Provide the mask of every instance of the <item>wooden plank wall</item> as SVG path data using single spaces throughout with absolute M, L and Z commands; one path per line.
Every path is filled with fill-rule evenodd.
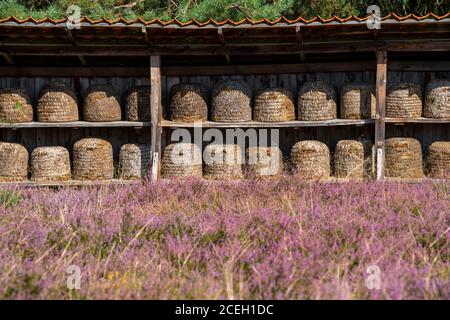
M 16 129 L 0 129 L 0 141 L 18 142 L 24 145 L 30 152 L 38 146 L 65 146 L 71 152 L 74 143 L 80 139 L 87 137 L 97 137 L 105 139 L 112 143 L 116 160 L 121 146 L 126 143 L 150 143 L 149 139 L 150 135 L 150 127 L 137 129 L 133 128 L 39 128 Z M 115 86 L 120 93 L 122 110 L 123 112 L 125 105 L 124 101 L 127 90 L 136 85 L 149 85 L 149 78 L 121 78 L 117 77 L 109 78 L 74 78 L 22 77 L 0 77 L 0 88 L 21 88 L 27 91 L 30 96 L 34 110 L 41 90 L 45 85 L 51 81 L 60 81 L 71 87 L 76 92 L 79 102 L 80 119 L 82 119 L 82 94 L 91 84 L 109 83 Z

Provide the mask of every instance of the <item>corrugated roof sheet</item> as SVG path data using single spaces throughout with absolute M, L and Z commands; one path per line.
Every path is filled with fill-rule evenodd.
M 325 19 L 318 16 L 311 19 L 305 19 L 301 17 L 291 20 L 285 17 L 281 17 L 274 20 L 263 19 L 257 20 L 246 18 L 239 21 L 228 20 L 218 21 L 211 19 L 205 22 L 201 22 L 194 19 L 184 22 L 174 19 L 168 21 L 164 21 L 157 19 L 147 21 L 140 18 L 133 20 L 128 20 L 121 18 L 110 20 L 104 18 L 96 20 L 85 17 L 81 18 L 81 23 L 86 23 L 93 26 L 103 24 L 107 24 L 112 26 L 117 25 L 126 25 L 141 24 L 146 26 L 151 25 L 156 25 L 168 27 L 172 26 L 183 27 L 191 26 L 202 27 L 238 26 L 247 25 L 253 25 L 258 26 L 260 25 L 275 26 L 279 24 L 285 25 L 300 24 L 310 25 L 308 24 L 321 24 L 325 25 L 331 23 L 358 23 L 366 21 L 368 17 L 361 17 L 351 16 L 344 18 L 335 16 L 331 18 Z M 450 18 L 450 12 L 441 16 L 431 13 L 422 16 L 417 16 L 413 14 L 402 16 L 392 13 L 382 17 L 381 21 L 393 20 L 395 22 L 414 21 L 418 22 L 428 20 L 440 21 L 445 19 Z M 45 24 L 59 24 L 67 22 L 67 18 L 59 19 L 55 20 L 50 18 L 38 19 L 31 17 L 21 19 L 11 16 L 0 20 L 0 25 L 10 23 L 19 24 L 27 24 L 31 23 L 36 25 Z

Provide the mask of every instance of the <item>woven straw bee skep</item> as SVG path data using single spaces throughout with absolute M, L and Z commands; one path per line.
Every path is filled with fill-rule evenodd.
M 150 96 L 150 86 L 137 86 L 130 89 L 127 94 L 126 99 L 126 108 L 125 106 L 126 120 L 129 121 L 151 121 Z
M 102 84 L 100 85 L 94 85 L 88 88 L 85 96 L 84 103 L 84 120 L 87 121 L 99 122 L 104 121 L 121 121 L 121 111 L 118 94 L 115 88 L 110 85 Z
M 241 149 L 239 145 L 235 144 L 217 144 L 213 143 L 206 146 L 204 151 L 205 157 L 204 177 L 208 179 L 217 180 L 223 179 L 224 180 L 235 180 L 243 178 Z
M 146 144 L 126 144 L 121 147 L 120 151 L 119 160 L 119 179 L 138 179 L 145 178 L 149 169 L 151 153 L 150 149 L 150 145 Z
M 431 118 L 450 119 L 450 80 L 433 80 L 427 85 L 426 90 L 426 94 L 424 110 L 424 117 Z
M 252 119 L 251 101 L 252 93 L 250 88 L 246 82 L 238 80 L 230 80 L 226 81 L 219 81 L 213 90 L 212 99 L 212 120 L 219 122 L 240 122 L 251 121 Z
M 37 117 L 39 122 L 61 122 L 78 121 L 79 117 L 77 99 L 75 93 L 63 83 L 57 82 L 51 82 L 42 89 L 37 105 Z
M 29 157 L 27 149 L 23 146 L 16 143 L 0 142 L 0 181 L 7 182 L 22 181 L 27 179 L 28 169 L 28 157 Z
M 270 88 L 268 89 L 260 90 L 257 94 L 254 101 L 253 117 L 255 121 L 266 122 L 282 122 L 295 120 L 295 107 L 293 99 L 294 99 L 292 92 L 283 88 Z
M 427 173 L 429 177 L 434 178 L 443 178 L 450 179 L 450 141 L 439 141 L 431 144 L 428 150 L 427 161 Z
M 391 138 L 386 140 L 385 145 L 385 173 L 386 177 L 415 179 L 415 178 L 423 178 L 422 155 L 421 144 L 416 139 L 410 138 Z
M 113 152 L 111 144 L 109 142 L 102 139 L 94 138 L 86 138 L 78 141 L 74 144 L 73 151 L 73 177 L 77 180 L 105 180 L 112 179 L 114 175 Z
M 192 177 L 202 177 L 202 154 L 200 149 L 196 144 L 188 143 L 173 143 L 166 146 L 163 153 L 161 164 L 161 176 L 168 179 Z
M 307 82 L 300 89 L 298 97 L 298 108 L 299 120 L 310 121 L 329 120 L 337 118 L 337 110 L 335 89 L 323 81 L 317 81 L 313 82 Z
M 245 160 L 246 158 L 245 170 L 248 177 L 276 176 L 281 174 L 283 171 L 283 158 L 282 153 L 279 147 L 248 147 L 246 150 Z
M 31 180 L 39 182 L 48 181 L 62 181 L 69 180 L 71 176 L 70 158 L 68 150 L 63 147 L 57 146 L 55 147 L 39 147 L 33 150 L 31 157 Z
M 366 119 L 371 117 L 375 115 L 376 103 L 375 88 L 373 85 L 359 84 L 350 84 L 343 87 L 341 94 L 340 109 L 340 117 L 343 119 Z
M 208 117 L 208 92 L 206 88 L 199 84 L 176 84 L 170 88 L 169 100 L 170 118 L 173 121 L 188 122 L 203 121 L 207 121 Z
M 422 116 L 422 89 L 420 85 L 413 83 L 402 83 L 388 87 L 388 93 L 386 99 L 386 117 L 395 118 L 416 118 Z
M 0 90 L 0 122 L 7 123 L 16 123 L 29 122 L 33 121 L 33 110 L 30 102 L 30 98 L 25 91 L 18 89 L 10 89 L 9 88 Z
M 330 176 L 330 153 L 326 144 L 318 141 L 305 140 L 299 142 L 294 145 L 291 151 L 291 159 L 294 171 L 297 176 L 303 179 L 312 179 L 316 180 L 321 179 L 328 179 Z
M 370 140 L 342 140 L 337 143 L 334 156 L 335 164 L 335 173 L 337 178 L 364 178 L 369 177 L 373 174 L 371 173 L 372 163 L 372 149 L 373 145 Z

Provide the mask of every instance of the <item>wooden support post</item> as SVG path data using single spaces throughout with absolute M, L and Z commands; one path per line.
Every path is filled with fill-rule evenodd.
M 385 135 L 385 108 L 386 96 L 387 74 L 387 50 L 377 50 L 376 53 L 377 60 L 376 83 L 376 104 L 375 127 L 375 138 L 376 160 L 377 165 L 376 170 L 376 174 L 377 180 L 382 180 L 384 177 L 384 155 L 385 147 L 384 149 Z
M 11 56 L 11 55 L 5 52 L 4 52 L 2 53 L 1 53 L 6 61 L 9 65 L 15 65 L 14 61 Z
M 66 28 L 66 34 L 68 38 L 72 45 L 76 47 L 78 44 L 75 38 L 70 29 Z M 88 65 L 86 60 L 83 55 L 78 55 L 78 58 L 82 66 L 86 66 Z
M 149 37 L 146 27 L 142 26 L 141 30 L 144 36 L 144 40 L 146 45 L 151 45 L 150 37 Z
M 300 51 L 300 58 L 302 62 L 304 62 L 306 61 L 306 57 L 304 52 L 303 51 L 303 41 L 301 33 L 301 29 L 300 26 L 296 26 L 296 30 L 295 28 L 296 34 L 298 47 Z
M 85 57 L 80 55 L 79 57 L 78 55 L 78 58 L 80 62 L 82 65 L 83 66 L 88 66 L 87 59 L 86 61 Z
M 150 97 L 151 113 L 151 139 L 152 161 L 152 167 L 151 178 L 153 182 L 157 181 L 160 176 L 160 166 L 161 146 L 162 126 L 161 128 L 162 112 L 161 87 L 161 60 L 160 56 L 150 56 L 150 73 L 151 93 Z
M 218 28 L 218 33 L 220 41 L 223 46 L 226 46 L 225 36 L 224 35 L 223 30 L 222 28 Z M 225 59 L 226 57 L 227 64 L 231 64 L 231 58 L 229 54 L 227 53 L 225 53 Z

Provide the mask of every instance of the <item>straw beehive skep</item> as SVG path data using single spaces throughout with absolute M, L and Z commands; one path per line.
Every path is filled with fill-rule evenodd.
M 199 84 L 177 84 L 172 86 L 170 90 L 169 100 L 170 118 L 173 121 L 188 122 L 203 121 L 207 121 L 208 117 L 208 90 L 203 86 Z
M 63 83 L 57 82 L 51 82 L 42 89 L 37 105 L 37 117 L 39 122 L 61 122 L 78 121 L 79 117 L 77 99 L 74 92 Z
M 317 141 L 305 140 L 299 142 L 294 145 L 291 151 L 291 159 L 295 173 L 299 177 L 305 179 L 328 179 L 330 175 L 330 153 L 328 147 L 324 143 Z
M 434 178 L 443 178 L 450 179 L 450 141 L 439 141 L 431 144 L 428 150 L 427 161 L 427 173 L 429 177 Z
M 30 102 L 30 98 L 25 91 L 18 89 L 12 89 L 9 88 L 0 90 L 0 122 L 9 123 L 14 123 L 29 122 L 33 121 L 33 110 Z
M 86 138 L 78 141 L 74 144 L 73 151 L 73 177 L 77 180 L 105 180 L 112 179 L 114 175 L 113 152 L 111 144 L 109 142 L 102 139 L 94 138 Z
M 27 179 L 28 169 L 28 157 L 29 157 L 27 149 L 21 145 L 16 143 L 0 142 L 0 181 L 5 182 L 22 181 Z
M 412 83 L 401 83 L 388 87 L 388 93 L 386 99 L 386 117 L 397 118 L 416 118 L 422 116 L 422 90 L 419 84 Z
M 118 94 L 115 88 L 110 85 L 102 84 L 100 85 L 94 85 L 88 88 L 84 101 L 84 120 L 89 121 L 97 122 L 106 121 L 121 121 L 121 111 Z
M 415 179 L 415 178 L 423 178 L 422 155 L 421 144 L 416 139 L 410 138 L 391 138 L 386 140 L 385 145 L 385 173 L 386 177 Z
M 150 161 L 151 154 L 150 145 L 146 144 L 126 144 L 121 147 L 120 151 L 119 162 L 119 179 L 138 179 L 145 178 L 148 172 Z
M 175 178 L 198 177 L 202 177 L 202 156 L 200 148 L 196 144 L 188 143 L 173 143 L 166 146 L 164 150 L 161 162 L 161 177 L 171 179 Z
M 126 118 L 127 121 L 151 121 L 150 94 L 150 86 L 137 86 L 130 89 L 127 94 L 126 99 L 126 104 L 125 108 Z
M 424 117 L 431 118 L 450 119 L 450 80 L 432 80 L 426 88 L 426 94 L 424 110 Z
M 336 145 L 334 157 L 335 173 L 337 178 L 362 178 L 371 177 L 372 159 L 372 149 L 373 145 L 370 140 L 341 140 Z
M 212 120 L 220 122 L 237 122 L 252 121 L 252 116 L 251 103 L 252 93 L 250 88 L 246 82 L 238 80 L 229 80 L 227 81 L 222 81 L 218 82 L 213 91 L 212 98 Z
M 337 118 L 337 110 L 335 89 L 331 87 L 323 81 L 316 81 L 314 82 L 307 82 L 300 89 L 298 97 L 298 108 L 299 120 L 310 121 L 329 120 Z
M 247 176 L 251 177 L 274 176 L 280 175 L 283 171 L 283 156 L 281 151 L 279 147 L 248 147 L 246 150 L 245 160 L 246 159 L 245 169 Z
M 62 181 L 69 180 L 71 176 L 70 158 L 68 150 L 63 147 L 57 146 L 55 147 L 39 147 L 33 150 L 31 157 L 31 180 L 39 182 L 46 181 Z
M 375 115 L 376 103 L 375 88 L 373 85 L 359 84 L 351 84 L 343 87 L 341 94 L 340 111 L 340 117 L 343 119 L 366 119 L 371 117 Z
M 243 178 L 242 163 L 242 155 L 240 146 L 236 144 L 217 144 L 213 143 L 206 146 L 204 151 L 205 157 L 204 177 L 208 179 L 217 180 L 221 179 L 226 180 L 235 180 Z
M 268 89 L 260 90 L 257 94 L 254 100 L 254 107 L 253 112 L 254 116 L 252 120 L 264 122 L 282 122 L 295 120 L 295 107 L 293 94 L 289 90 L 282 88 L 270 88 Z

